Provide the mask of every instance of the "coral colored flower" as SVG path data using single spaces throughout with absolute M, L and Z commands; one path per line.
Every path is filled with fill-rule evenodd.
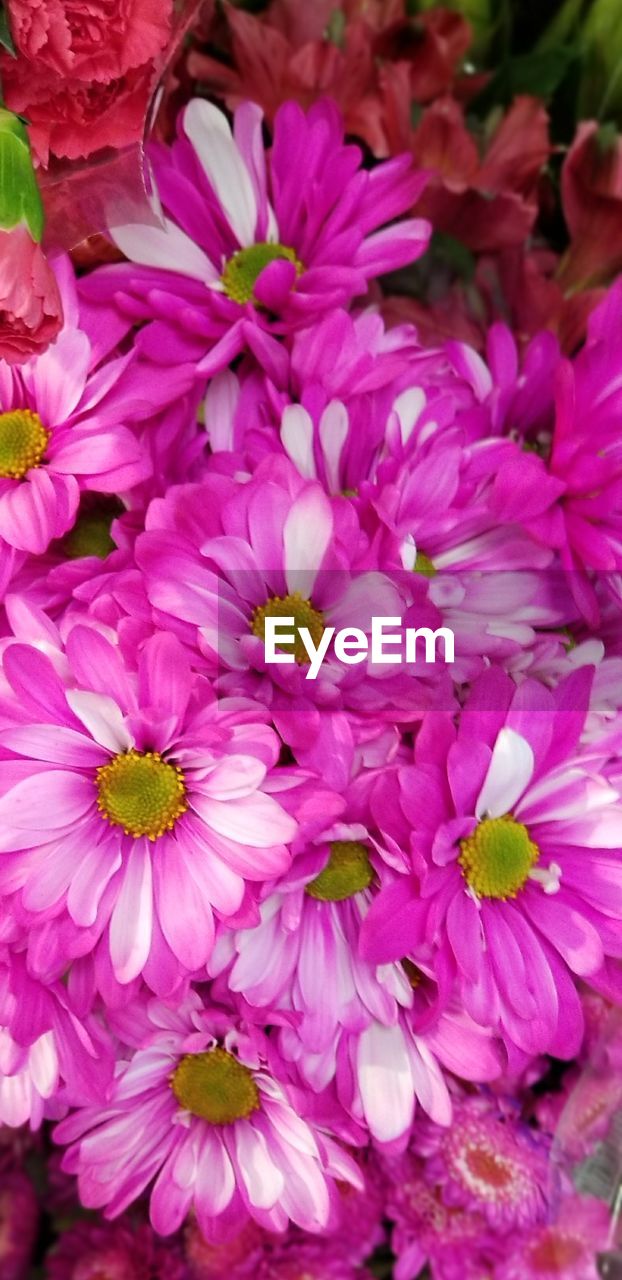
M 152 63 L 132 68 L 121 76 L 108 82 L 69 80 L 63 75 L 40 67 L 33 73 L 32 63 L 22 59 L 7 58 L 1 59 L 3 90 L 6 105 L 17 114 L 24 114 L 28 120 L 28 132 L 34 156 L 42 167 L 47 168 L 51 157 L 72 160 L 83 159 L 104 148 L 111 147 L 119 149 L 142 139 L 148 107 L 152 95 L 154 74 Z
M 403 94 L 399 79 L 389 80 L 386 92 L 395 98 L 395 112 L 402 126 L 392 131 L 391 150 L 411 148 L 417 163 L 434 174 L 417 205 L 421 213 L 430 218 L 435 228 L 456 237 L 474 252 L 495 251 L 523 243 L 530 231 L 538 214 L 538 180 L 550 153 L 547 112 L 537 97 L 520 96 L 503 116 L 481 160 L 475 139 L 466 126 L 462 107 L 451 97 L 441 97 L 427 108 L 413 132 L 407 115 L 409 99 Z
M 606 128 L 601 130 L 596 121 L 582 121 L 565 159 L 561 175 L 561 194 L 564 214 L 570 237 L 570 245 L 560 262 L 557 279 L 561 289 L 570 293 L 609 283 L 622 268 L 622 239 L 620 235 L 620 213 L 622 209 L 622 140 Z
M 604 1202 L 587 1197 L 569 1196 L 563 1200 L 558 1214 L 552 1224 L 533 1229 L 521 1237 L 509 1236 L 506 1255 L 495 1272 L 495 1280 L 587 1280 L 598 1280 L 601 1273 L 596 1256 L 610 1247 L 611 1219 L 609 1206 Z
M 415 764 L 380 782 L 372 804 L 377 825 L 401 848 L 411 848 L 413 876 L 401 875 L 380 891 L 363 924 L 363 953 L 378 963 L 429 946 L 440 971 L 454 973 L 465 1009 L 482 1025 L 500 1027 L 507 1040 L 531 1055 L 547 1050 L 567 1059 L 579 1049 L 584 1021 L 573 977 L 597 975 L 606 955 L 621 955 L 620 903 L 622 876 L 617 855 L 621 815 L 620 794 L 604 775 L 611 749 L 579 746 L 588 708 L 592 673 L 588 668 L 570 674 L 552 693 L 528 679 L 517 689 L 504 673 L 494 669 L 479 677 L 463 710 L 457 734 L 452 724 L 430 721 L 415 741 Z
M 142 1011 L 128 1009 L 122 1019 L 139 1045 L 119 1073 L 108 1106 L 81 1109 L 55 1128 L 56 1141 L 71 1145 L 63 1163 L 68 1172 L 77 1173 L 82 1202 L 90 1208 L 104 1208 L 108 1218 L 119 1214 L 156 1179 L 150 1197 L 150 1219 L 157 1232 L 168 1235 L 179 1228 L 192 1206 L 204 1236 L 217 1240 L 220 1218 L 231 1234 L 250 1217 L 270 1231 L 284 1231 L 290 1220 L 307 1231 L 319 1232 L 329 1224 L 337 1193 L 332 1178 L 363 1184 L 355 1164 L 333 1141 L 296 1114 L 273 1070 L 277 1057 L 259 1030 L 239 1028 L 228 1010 L 206 1009 L 195 991 L 177 1009 L 151 1001 Z
M 166 44 L 170 33 L 173 0 L 39 0 L 34 4 L 27 0 L 9 0 L 7 7 L 11 31 L 18 54 L 36 65 L 31 74 L 39 74 L 42 68 L 48 68 L 69 80 L 102 81 L 106 83 L 122 75 L 132 67 L 145 64 Z
M 98 1221 L 80 1222 L 63 1232 L 48 1254 L 46 1261 L 46 1280 L 147 1280 L 190 1280 L 189 1272 L 178 1242 L 162 1242 L 147 1224 L 135 1225 L 128 1220 L 113 1224 Z
M 22 364 L 31 357 L 44 352 L 60 331 L 63 320 L 62 302 L 55 276 L 40 247 L 32 238 L 26 226 L 19 225 L 10 231 L 0 231 L 0 359 L 10 364 Z
M 326 100 L 305 113 L 293 102 L 278 111 L 271 150 L 263 151 L 261 110 L 248 102 L 236 111 L 233 134 L 222 112 L 202 99 L 191 100 L 180 118 L 179 137 L 170 148 L 156 147 L 151 158 L 165 219 L 162 227 L 134 224 L 110 228 L 114 241 L 135 265 L 103 268 L 83 286 L 93 300 L 114 298 L 131 314 L 155 321 L 144 337 L 156 360 L 166 362 L 215 348 L 197 368 L 210 373 L 225 365 L 248 344 L 261 347 L 262 331 L 273 328 L 277 333 L 304 326 L 319 315 L 365 292 L 369 279 L 416 259 L 426 247 L 430 227 L 420 219 L 392 221 L 411 207 L 424 182 L 407 157 L 400 156 L 368 172 L 361 168 L 361 151 L 343 142 L 343 127 L 336 108 Z
M 141 973 L 155 990 L 171 990 L 182 975 L 204 965 L 212 947 L 215 912 L 224 917 L 236 914 L 244 904 L 246 883 L 269 878 L 285 870 L 296 824 L 262 786 L 278 755 L 278 742 L 260 708 L 240 699 L 216 701 L 205 678 L 193 679 L 180 644 L 171 635 L 153 635 L 143 647 L 137 676 L 125 668 L 117 647 L 92 627 L 75 626 L 68 637 L 65 654 L 46 646 L 66 679 L 59 677 L 50 658 L 25 645 L 9 644 L 4 654 L 4 675 L 14 694 L 10 705 L 4 700 L 5 746 L 14 758 L 0 762 L 0 809 L 4 826 L 0 883 L 11 893 L 17 864 L 22 868 L 19 898 L 31 924 L 30 945 L 32 962 L 47 973 L 73 955 L 89 953 L 100 939 L 99 981 L 129 983 Z M 37 944 L 36 923 L 44 930 Z

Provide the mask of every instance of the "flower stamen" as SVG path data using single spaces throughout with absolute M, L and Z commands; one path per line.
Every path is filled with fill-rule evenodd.
M 27 409 L 16 409 L 8 412 L 0 413 L 0 478 L 20 480 L 24 478 L 29 470 L 38 467 L 41 463 L 50 438 L 51 432 L 46 429 L 37 413 Z
M 307 627 L 316 649 L 319 645 L 324 631 L 325 624 L 323 614 L 312 606 L 311 600 L 304 598 L 298 591 L 283 597 L 275 596 L 269 599 L 266 604 L 255 609 L 251 621 L 251 631 L 265 642 L 265 621 L 267 617 L 276 618 L 294 617 L 294 643 L 284 639 L 279 641 L 276 647 L 280 652 L 293 653 L 296 664 L 303 665 L 309 663 L 309 656 L 300 634 L 300 627 Z
M 113 825 L 122 827 L 125 833 L 135 838 L 145 835 L 152 841 L 173 828 L 177 820 L 187 809 L 183 773 L 178 767 L 164 760 L 158 752 L 147 752 L 143 754 L 132 749 L 126 753 L 116 755 L 110 763 L 97 769 L 98 808 L 102 816 Z
M 464 878 L 472 891 L 480 898 L 503 900 L 514 898 L 524 886 L 540 856 L 539 848 L 530 838 L 526 827 L 508 814 L 498 818 L 486 818 L 478 824 L 471 836 L 460 841 L 460 854 L 458 859 Z
M 176 1099 L 182 1109 L 215 1125 L 225 1125 L 247 1117 L 260 1108 L 259 1092 L 250 1070 L 231 1054 L 219 1046 L 202 1053 L 186 1055 L 179 1063 L 171 1078 L 171 1088 Z
M 322 901 L 342 901 L 369 887 L 373 879 L 374 873 L 369 857 L 368 849 L 364 843 L 356 841 L 332 841 L 330 845 L 330 857 L 322 872 L 306 885 L 306 893 L 313 898 Z
M 242 305 L 248 303 L 258 304 L 254 296 L 254 289 L 257 279 L 266 266 L 276 260 L 287 260 L 295 265 L 297 277 L 301 274 L 304 268 L 293 249 L 278 243 L 265 242 L 250 245 L 238 250 L 225 264 L 221 279 L 224 291 L 231 300 Z

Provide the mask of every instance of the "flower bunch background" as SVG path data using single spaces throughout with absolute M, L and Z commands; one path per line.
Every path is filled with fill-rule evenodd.
M 596 1280 L 615 1248 L 622 1097 L 622 350 L 621 37 L 613 3 L 567 0 L 551 14 L 485 0 L 446 7 L 395 0 L 304 5 L 280 0 L 259 8 L 152 0 L 6 0 L 2 29 L 0 159 L 0 1280 L 244 1280 L 387 1280 Z M 342 662 L 332 646 L 312 680 L 300 628 L 318 645 L 329 626 L 370 636 L 374 617 L 455 634 L 452 661 Z M 295 636 L 274 665 L 265 658 L 266 621 L 292 616 Z

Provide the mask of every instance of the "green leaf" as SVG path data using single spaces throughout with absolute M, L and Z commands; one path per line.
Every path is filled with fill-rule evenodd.
M 576 48 L 562 45 L 542 51 L 510 58 L 500 67 L 477 100 L 477 110 L 489 109 L 492 105 L 500 103 L 509 104 L 518 94 L 529 94 L 546 101 L 550 100 L 566 76 L 570 68 L 578 56 Z
M 618 0 L 593 0 L 582 29 L 581 40 L 584 65 L 579 94 L 579 117 L 584 118 L 600 118 L 612 117 L 619 120 L 622 115 L 622 17 Z
M 5 7 L 2 3 L 0 6 L 0 44 L 11 56 L 16 57 L 16 52 L 15 47 L 10 29 Z
M 471 24 L 477 42 L 489 36 L 493 22 L 493 5 L 492 0 L 447 0 L 445 7 L 462 14 Z M 438 0 L 419 0 L 419 3 L 413 6 L 415 10 L 424 11 L 438 7 Z
M 571 42 L 575 37 L 585 6 L 586 0 L 565 0 L 561 7 L 551 20 L 540 36 L 535 46 L 534 52 L 540 53 Z
M 9 230 L 22 223 L 26 224 L 34 240 L 40 241 L 43 231 L 43 208 L 33 166 L 27 132 L 22 121 L 10 111 L 0 107 L 0 229 Z

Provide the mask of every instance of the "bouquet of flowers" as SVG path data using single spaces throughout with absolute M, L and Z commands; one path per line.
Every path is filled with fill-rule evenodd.
M 568 0 L 551 15 L 481 0 L 440 7 L 425 0 L 271 0 L 267 6 L 142 0 L 6 0 L 0 34 L 0 1128 L 0 1280 L 390 1280 L 589 1280 L 616 1275 L 622 1148 L 622 158 L 622 43 L 613 0 Z

